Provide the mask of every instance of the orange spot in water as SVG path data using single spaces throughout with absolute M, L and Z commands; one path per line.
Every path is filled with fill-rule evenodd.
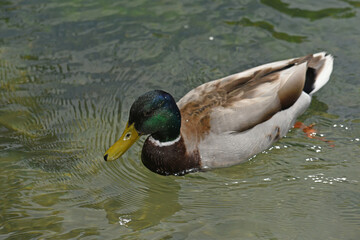
M 332 143 L 335 141 L 329 140 L 328 140 L 323 137 L 316 136 L 317 132 L 314 128 L 313 128 L 315 124 L 311 124 L 308 126 L 307 126 L 301 122 L 297 122 L 294 124 L 294 128 L 298 128 L 302 130 L 306 135 L 306 136 L 310 138 L 315 139 L 328 143 Z M 330 147 L 335 147 L 335 145 L 333 144 L 329 144 Z

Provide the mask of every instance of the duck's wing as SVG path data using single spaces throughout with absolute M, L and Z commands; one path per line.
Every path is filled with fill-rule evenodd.
M 328 80 L 332 70 L 332 56 L 325 53 L 319 53 L 313 55 L 270 63 L 263 65 L 217 80 L 206 83 L 192 90 L 181 99 L 177 103 L 181 112 L 182 118 L 182 127 L 181 132 L 186 141 L 195 145 L 209 133 L 220 134 L 226 132 L 241 132 L 250 129 L 259 124 L 269 119 L 278 112 L 289 108 L 297 101 L 303 91 L 311 95 L 323 86 Z

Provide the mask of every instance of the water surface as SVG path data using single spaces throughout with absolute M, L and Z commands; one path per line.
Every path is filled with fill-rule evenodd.
M 360 16 L 360 1 L 332 0 L 291 2 L 282 0 L 238 1 L 95 1 L 85 0 L 69 1 L 9 0 L 0 2 L 0 184 L 1 198 L 0 239 L 264 239 L 359 239 L 360 233 L 360 108 Z M 129 108 L 136 97 L 150 89 L 165 89 L 177 99 L 199 84 L 269 62 L 303 55 L 324 50 L 335 56 L 335 66 L 330 82 L 316 94 L 310 107 L 300 119 L 307 124 L 315 123 L 316 130 L 334 144 L 307 138 L 301 130 L 295 129 L 271 148 L 243 164 L 228 168 L 176 177 L 163 177 L 150 172 L 141 163 L 140 157 L 143 138 L 118 161 L 105 163 L 101 155 L 119 136 L 127 120 Z

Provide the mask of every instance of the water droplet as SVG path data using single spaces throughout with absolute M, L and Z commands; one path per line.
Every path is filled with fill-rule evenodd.
M 119 224 L 122 226 L 127 226 L 125 225 L 131 221 L 131 219 L 130 219 L 119 217 Z

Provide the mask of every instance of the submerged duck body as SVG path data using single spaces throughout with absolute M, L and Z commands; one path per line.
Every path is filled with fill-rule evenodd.
M 121 156 L 141 135 L 151 135 L 145 140 L 142 151 L 142 161 L 145 166 L 152 171 L 163 175 L 182 175 L 189 172 L 234 165 L 246 161 L 256 154 L 268 148 L 276 141 L 285 135 L 293 125 L 297 117 L 305 111 L 310 104 L 312 95 L 327 83 L 331 74 L 333 66 L 333 56 L 323 52 L 303 57 L 285 60 L 262 65 L 227 77 L 202 84 L 188 93 L 176 103 L 170 94 L 160 90 L 151 91 L 139 97 L 131 107 L 128 124 L 122 136 L 104 155 L 105 160 L 114 160 Z

